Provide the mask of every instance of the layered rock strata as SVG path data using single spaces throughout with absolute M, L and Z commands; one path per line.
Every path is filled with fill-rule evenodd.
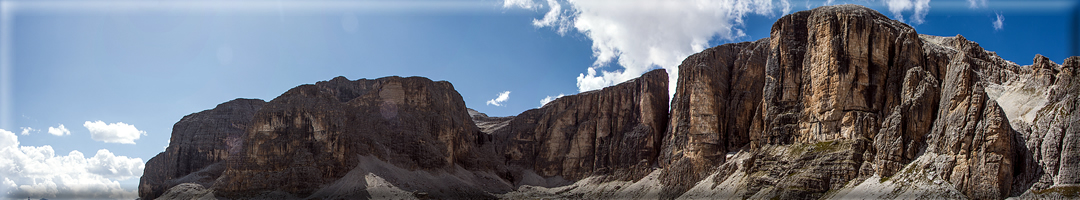
M 507 124 L 491 132 L 499 143 L 498 152 L 502 152 L 507 166 L 532 172 L 516 172 L 511 181 L 519 184 L 528 182 L 526 175 L 533 172 L 541 177 L 548 178 L 556 177 L 573 182 L 591 175 L 612 175 L 613 180 L 635 180 L 648 174 L 656 163 L 660 150 L 663 133 L 667 123 L 667 73 L 663 70 L 654 70 L 632 80 L 599 90 L 559 98 L 539 108 L 526 111 L 503 122 Z M 531 182 L 531 184 L 558 185 L 554 183 L 550 184 Z
M 489 171 L 495 169 L 492 152 L 479 152 L 480 132 L 469 116 L 461 97 L 449 82 L 442 81 L 436 82 L 420 77 L 389 77 L 372 80 L 363 79 L 350 81 L 342 76 L 330 80 L 296 87 L 269 102 L 253 115 L 252 123 L 242 138 L 244 142 L 236 156 L 229 157 L 223 177 L 216 182 L 214 188 L 223 197 L 243 197 L 257 195 L 266 191 L 278 191 L 301 197 L 311 195 L 325 185 L 340 179 L 360 164 L 360 156 L 372 156 L 407 170 L 441 170 L 453 172 L 458 167 L 474 171 Z M 443 194 L 433 191 L 432 196 L 455 197 L 485 197 L 482 187 L 471 191 L 456 191 Z

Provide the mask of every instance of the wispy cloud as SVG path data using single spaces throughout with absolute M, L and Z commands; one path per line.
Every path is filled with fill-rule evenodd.
M 510 91 L 505 91 L 500 93 L 499 93 L 497 97 L 486 102 L 487 105 L 502 106 L 504 105 L 502 103 L 508 100 L 509 98 Z
M 996 13 L 996 20 L 993 21 L 992 24 L 995 30 L 995 31 L 1000 30 L 1002 30 L 1004 27 L 1004 17 L 1000 13 Z
M 83 126 L 90 131 L 92 139 L 108 143 L 136 144 L 134 141 L 139 139 L 141 136 L 147 134 L 143 131 L 139 130 L 133 125 L 126 124 L 122 122 L 113 123 L 107 124 L 99 120 L 94 122 L 88 121 L 84 122 Z
M 132 158 L 124 156 L 117 156 L 107 149 L 100 149 L 91 158 L 78 151 L 72 151 L 65 155 L 56 155 L 54 149 L 50 145 L 38 146 L 21 146 L 16 135 L 12 132 L 0 129 L 0 170 L 0 176 L 3 180 L 0 186 L 0 195 L 6 198 L 42 197 L 47 198 L 125 198 L 129 199 L 138 197 L 135 190 L 126 191 L 121 188 L 118 181 L 141 177 L 144 167 L 142 158 Z
M 969 4 L 969 7 L 973 9 L 983 7 L 987 7 L 987 0 L 967 0 Z
M 540 107 L 542 107 L 548 103 L 564 96 L 566 95 L 560 93 L 559 95 L 555 96 L 548 96 L 543 99 L 540 100 Z
M 20 135 L 28 135 L 32 132 L 38 132 L 41 130 L 30 128 L 32 127 L 21 127 L 21 131 L 22 130 Z
M 521 8 L 526 9 L 533 10 L 540 7 L 540 4 L 537 3 L 532 0 L 505 0 L 503 3 L 503 8 Z
M 70 131 L 68 129 L 67 130 L 63 124 L 61 124 L 57 127 L 48 127 L 48 131 L 47 132 L 53 135 L 60 136 L 66 135 L 70 135 Z

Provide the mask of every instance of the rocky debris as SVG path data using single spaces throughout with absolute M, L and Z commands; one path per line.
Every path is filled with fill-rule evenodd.
M 663 70 L 654 70 L 639 77 L 614 86 L 559 98 L 539 108 L 526 111 L 510 119 L 504 127 L 493 131 L 499 146 L 497 152 L 502 152 L 507 165 L 515 169 L 509 180 L 520 186 L 529 169 L 545 179 L 554 178 L 575 181 L 593 175 L 606 175 L 613 180 L 636 180 L 651 172 L 660 151 L 662 135 L 667 123 L 667 73 Z M 565 183 L 526 183 L 527 184 L 551 186 Z
M 145 199 L 154 199 L 163 194 L 172 187 L 185 183 L 192 183 L 201 188 L 209 188 L 225 169 L 225 160 L 239 152 L 239 148 L 243 141 L 240 139 L 251 122 L 255 112 L 265 104 L 264 100 L 254 99 L 236 99 L 218 105 L 214 108 L 185 116 L 178 122 L 174 124 L 172 134 L 169 145 L 165 151 L 150 159 L 144 169 L 144 176 L 140 178 L 139 195 Z
M 194 183 L 182 183 L 167 190 L 164 194 L 159 197 L 159 199 L 171 199 L 200 200 L 215 200 L 217 199 L 214 195 L 212 190 L 205 188 L 203 185 Z
M 363 79 L 350 81 L 342 76 L 329 81 L 322 81 L 312 85 L 301 85 L 286 92 L 268 103 L 255 113 L 251 125 L 247 130 L 239 154 L 229 157 L 225 172 L 213 187 L 219 196 L 235 198 L 263 195 L 268 191 L 281 192 L 300 197 L 309 196 L 325 185 L 340 179 L 361 163 L 357 155 L 370 155 L 398 167 L 410 170 L 439 170 L 453 172 L 457 167 L 475 171 L 490 171 L 495 169 L 496 157 L 490 152 L 481 152 L 478 147 L 480 132 L 469 116 L 461 97 L 449 82 L 442 81 L 436 82 L 420 77 L 388 77 L 372 80 Z M 460 193 L 429 191 L 433 198 L 467 197 L 472 198 L 491 197 L 482 190 L 473 190 Z M 501 188 L 481 188 L 497 190 Z

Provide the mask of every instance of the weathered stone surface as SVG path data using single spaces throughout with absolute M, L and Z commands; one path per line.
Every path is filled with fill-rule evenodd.
M 763 133 L 753 141 L 753 145 L 804 143 L 845 139 L 872 138 L 883 118 L 900 104 L 900 93 L 902 80 L 908 69 L 922 65 L 921 48 L 918 36 L 910 26 L 890 19 L 873 10 L 853 5 L 822 7 L 789 15 L 782 18 L 773 26 L 770 42 L 771 53 L 766 66 L 766 74 L 763 98 Z
M 931 72 L 926 71 L 919 67 L 909 69 L 904 79 L 901 96 L 901 105 L 896 107 L 882 124 L 882 129 L 873 137 L 875 154 L 873 163 L 876 167 L 875 172 L 880 176 L 887 177 L 891 176 L 916 158 L 925 147 L 926 143 L 925 134 L 930 131 L 937 113 L 939 89 L 938 82 Z
M 1031 124 L 1021 121 L 1013 120 L 1014 124 L 1019 124 L 1017 130 L 1023 134 L 1024 151 L 1019 152 L 1024 163 L 1017 163 L 1025 168 L 1022 175 L 1017 178 L 1020 188 L 1014 188 L 1013 193 L 1029 192 L 1023 196 L 1036 197 L 1053 197 L 1049 191 L 1075 191 L 1075 185 L 1080 183 L 1080 134 L 1080 129 L 1076 125 L 1080 123 L 1080 106 L 1080 81 L 1076 78 L 1080 64 L 1080 57 L 1072 57 L 1066 60 L 1062 65 L 1058 65 L 1039 55 L 1032 66 L 1025 66 L 1033 71 L 1030 75 L 1019 79 L 1029 79 L 1030 81 L 1022 81 L 1014 87 L 1037 91 L 1039 95 L 1045 98 L 1045 104 L 1037 109 L 1027 113 L 1032 115 Z M 1030 186 L 1030 190 L 1015 190 Z
M 213 183 L 224 170 L 224 162 L 229 156 L 239 152 L 240 139 L 249 125 L 255 112 L 265 104 L 264 100 L 252 99 L 236 99 L 218 105 L 213 109 L 187 115 L 174 125 L 169 145 L 166 150 L 148 161 L 144 170 L 144 176 L 140 178 L 139 194 L 142 199 L 155 199 L 171 187 L 184 183 L 190 183 L 197 184 L 201 187 L 210 187 Z
M 663 152 L 660 159 L 660 166 L 666 169 L 660 177 L 667 186 L 664 191 L 664 196 L 674 196 L 684 191 L 712 171 L 713 167 L 724 162 L 726 153 L 746 146 L 750 140 L 750 134 L 754 117 L 760 115 L 760 103 L 764 74 L 764 62 L 767 57 L 767 40 L 763 39 L 758 41 L 721 45 L 690 56 L 680 66 L 679 84 L 671 104 L 671 119 L 663 141 Z
M 504 127 L 493 132 L 508 165 L 521 170 L 532 170 L 541 177 L 557 177 L 568 180 L 578 180 L 591 175 L 605 175 L 618 180 L 635 180 L 648 174 L 656 163 L 661 145 L 661 136 L 667 123 L 667 73 L 663 70 L 654 70 L 635 79 L 600 90 L 562 97 L 539 108 L 526 111 L 514 117 Z M 523 173 L 519 172 L 509 178 L 518 184 L 524 177 Z
M 494 169 L 495 162 L 491 152 L 478 152 L 478 138 L 482 135 L 469 116 L 461 97 L 447 81 L 436 82 L 420 77 L 388 77 L 372 80 L 363 79 L 350 81 L 341 76 L 330 80 L 296 87 L 269 102 L 255 114 L 251 125 L 247 130 L 238 154 L 229 157 L 224 174 L 213 187 L 221 197 L 249 197 L 271 191 L 282 192 L 299 197 L 308 196 L 324 185 L 341 178 L 358 165 L 360 155 L 370 155 L 404 169 L 454 171 L 456 165 L 468 170 L 482 171 Z M 484 191 L 468 191 L 464 193 L 444 194 L 439 191 L 429 191 L 431 195 L 438 198 L 457 197 L 485 198 Z

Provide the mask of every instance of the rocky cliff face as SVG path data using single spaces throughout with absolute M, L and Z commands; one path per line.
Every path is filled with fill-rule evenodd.
M 667 123 L 667 73 L 662 70 L 654 70 L 632 80 L 600 90 L 563 97 L 549 103 L 540 108 L 526 111 L 505 122 L 503 127 L 492 132 L 499 142 L 498 152 L 502 152 L 508 165 L 523 170 L 530 170 L 545 178 L 556 177 L 567 180 L 576 181 L 591 175 L 612 175 L 612 180 L 635 180 L 648 174 L 656 163 L 661 146 L 662 134 Z M 525 179 L 528 172 L 521 172 L 511 178 L 513 182 L 539 184 L 534 181 Z
M 1063 110 L 1072 109 L 1072 100 L 1050 101 L 1051 96 L 1065 94 L 1071 77 L 1069 63 L 1061 66 L 1037 58 L 1034 66 L 1022 66 L 1006 61 L 962 37 L 942 37 L 919 35 L 910 27 L 862 6 L 842 5 L 824 7 L 785 16 L 774 24 L 768 43 L 769 53 L 765 63 L 760 118 L 750 122 L 750 146 L 739 149 L 717 145 L 739 140 L 742 131 L 710 131 L 719 120 L 685 120 L 683 116 L 709 118 L 700 110 L 714 110 L 718 103 L 683 103 L 680 99 L 723 98 L 726 93 L 700 89 L 701 85 L 724 88 L 729 84 L 731 72 L 723 70 L 698 70 L 709 67 L 733 69 L 731 64 L 720 62 L 701 68 L 701 57 L 721 52 L 737 52 L 715 60 L 731 60 L 756 55 L 756 43 L 723 45 L 689 57 L 679 69 L 694 73 L 680 80 L 673 105 L 669 136 L 688 135 L 711 139 L 705 144 L 719 146 L 714 148 L 675 139 L 664 142 L 698 150 L 689 152 L 713 156 L 709 164 L 690 165 L 710 170 L 683 170 L 678 167 L 666 167 L 666 173 L 680 172 L 681 179 L 668 179 L 667 187 L 686 197 L 765 198 L 821 197 L 827 193 L 855 188 L 866 189 L 864 180 L 875 178 L 884 183 L 891 178 L 902 178 L 906 181 L 925 181 L 929 184 L 949 183 L 960 196 L 982 199 L 1022 195 L 1032 185 L 1052 185 L 1057 176 L 1043 171 L 1053 171 L 1065 154 L 1056 154 L 1068 145 L 1054 143 L 1069 138 L 1066 128 L 1042 128 L 1028 124 L 1045 119 L 1047 124 L 1077 123 L 1059 114 L 1049 114 L 1048 105 Z M 715 193 L 697 190 L 681 193 L 691 185 L 699 186 L 706 181 L 738 187 L 728 192 Z M 897 198 L 899 193 L 852 191 L 857 196 L 829 196 L 844 198 L 858 197 Z M 920 192 L 907 189 L 919 184 L 888 182 L 893 192 Z M 736 157 L 746 154 L 744 159 L 724 162 L 723 153 Z M 921 179 L 908 178 L 920 173 L 937 178 Z M 684 152 L 672 151 L 670 155 L 694 158 Z M 1038 147 L 1049 138 L 1052 148 Z M 1036 158 L 1041 151 L 1053 158 Z M 711 174 L 713 180 L 701 180 Z
M 756 116 L 760 116 L 765 63 L 768 56 L 768 40 L 763 39 L 758 41 L 721 45 L 690 56 L 680 66 L 679 84 L 671 104 L 671 116 L 663 143 L 663 151 L 660 164 L 665 170 L 661 178 L 669 187 L 665 190 L 675 194 L 680 193 L 711 172 L 711 168 L 724 162 L 726 153 L 746 147 L 749 142 Z M 756 124 L 760 128 L 760 123 Z
M 174 125 L 170 143 L 165 151 L 150 159 L 146 164 L 145 172 L 140 181 L 139 192 L 140 197 L 147 199 L 152 199 L 162 195 L 168 189 L 182 183 L 195 183 L 209 188 L 225 169 L 225 160 L 239 152 L 239 146 L 245 131 L 251 123 L 254 113 L 264 105 L 264 101 L 256 99 L 236 99 L 231 101 L 220 104 L 213 109 L 187 115 Z
M 491 117 L 468 108 L 450 84 L 417 77 L 350 81 L 342 77 L 296 88 L 265 104 L 260 100 L 234 100 L 210 110 L 190 115 L 177 123 L 169 150 L 148 161 L 139 196 L 150 199 L 166 193 L 168 197 L 284 198 L 634 198 L 693 199 L 711 198 L 792 199 L 831 198 L 909 199 L 946 198 L 998 199 L 1007 197 L 1056 198 L 1080 196 L 1080 123 L 1080 57 L 1069 58 L 1060 65 L 1038 55 L 1029 67 L 1004 60 L 961 36 L 947 37 L 920 35 L 907 25 L 860 6 L 842 5 L 817 8 L 784 16 L 773 25 L 770 37 L 756 41 L 721 45 L 688 57 L 679 67 L 679 81 L 669 108 L 666 72 L 658 69 L 616 86 L 564 97 L 512 117 Z
M 301 197 L 312 195 L 325 185 L 342 178 L 360 164 L 360 156 L 372 156 L 398 167 L 410 170 L 441 170 L 453 172 L 459 168 L 466 170 L 485 171 L 494 169 L 494 163 L 484 159 L 490 159 L 492 152 L 478 152 L 478 139 L 482 134 L 470 118 L 461 98 L 450 83 L 444 81 L 436 82 L 420 77 L 389 77 L 372 80 L 363 79 L 354 81 L 339 77 L 332 80 L 294 88 L 269 102 L 253 116 L 253 121 L 243 137 L 243 144 L 237 155 L 228 158 L 225 172 L 213 187 L 224 197 L 242 197 L 256 195 L 265 191 L 278 191 Z M 467 196 L 486 196 L 479 190 L 432 195 Z

